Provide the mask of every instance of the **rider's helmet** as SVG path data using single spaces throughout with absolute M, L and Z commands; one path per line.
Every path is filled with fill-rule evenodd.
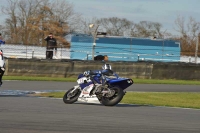
M 107 64 L 104 64 L 102 67 L 103 70 L 111 70 L 111 65 Z
M 90 72 L 88 71 L 86 71 L 82 74 L 85 76 L 89 76 Z

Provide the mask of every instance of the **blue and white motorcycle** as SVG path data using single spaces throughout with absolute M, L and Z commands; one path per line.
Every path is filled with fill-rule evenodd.
M 77 81 L 78 85 L 75 86 L 67 91 L 63 97 L 63 99 L 64 103 L 69 104 L 71 104 L 77 101 L 88 102 L 90 101 L 90 99 L 96 98 L 100 103 L 106 106 L 113 106 L 119 103 L 123 98 L 126 92 L 125 89 L 129 87 L 129 86 L 133 84 L 133 80 L 129 78 L 124 78 L 120 77 L 111 70 L 106 70 L 108 71 L 98 71 L 94 72 L 90 71 L 89 75 L 81 74 L 78 77 Z

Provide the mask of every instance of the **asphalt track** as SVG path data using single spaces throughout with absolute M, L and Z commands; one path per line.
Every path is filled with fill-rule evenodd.
M 11 95 L 5 96 L 0 96 L 0 133 L 108 133 L 112 132 L 117 133 L 200 133 L 200 110 L 194 109 L 189 109 L 175 108 L 138 105 L 119 104 L 113 107 L 108 107 L 98 104 L 91 104 L 79 103 L 67 105 L 63 103 L 62 99 L 40 98 L 24 96 Z M 65 90 L 76 84 L 74 83 L 58 82 L 28 81 L 4 81 L 4 85 L 0 88 L 0 92 L 9 90 L 34 91 Z M 178 92 L 176 91 L 187 92 L 200 92 L 200 86 L 186 85 L 144 85 L 134 84 L 126 90 L 131 91 L 150 91 L 167 92 L 171 91 Z

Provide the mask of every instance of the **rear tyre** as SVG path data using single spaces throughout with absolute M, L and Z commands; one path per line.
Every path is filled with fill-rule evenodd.
M 80 96 L 81 92 L 79 89 L 77 89 L 73 92 L 70 92 L 75 88 L 73 88 L 69 89 L 64 95 L 63 98 L 63 102 L 67 104 L 71 104 L 77 101 L 78 97 Z
M 124 94 L 123 90 L 118 87 L 112 87 L 111 89 L 110 87 L 111 93 L 105 94 L 106 95 L 102 97 L 101 101 L 103 105 L 108 106 L 113 106 L 119 103 L 122 99 L 125 93 Z

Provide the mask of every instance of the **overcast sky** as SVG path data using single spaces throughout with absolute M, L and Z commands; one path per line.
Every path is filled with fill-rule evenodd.
M 191 15 L 196 21 L 200 22 L 200 0 L 65 0 L 74 5 L 74 11 L 82 14 L 82 17 L 89 18 L 94 18 L 92 17 L 101 18 L 116 17 L 121 18 L 125 18 L 136 23 L 140 21 L 147 21 L 158 22 L 162 24 L 163 26 L 163 31 L 167 29 L 167 31 L 176 34 L 174 30 L 175 24 L 174 22 L 178 15 L 182 16 L 180 17 L 185 17 L 186 21 L 188 20 Z M 6 4 L 6 0 L 0 0 L 2 6 L 2 4 Z M 2 23 L 5 18 L 4 17 L 0 17 L 0 23 Z

